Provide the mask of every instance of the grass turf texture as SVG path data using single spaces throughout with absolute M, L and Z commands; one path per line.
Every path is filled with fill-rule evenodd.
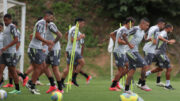
M 110 80 L 103 78 L 93 78 L 93 79 L 88 86 L 85 82 L 85 78 L 83 77 L 78 76 L 78 82 L 80 85 L 80 87 L 78 87 L 72 86 L 72 89 L 67 94 L 66 91 L 63 95 L 63 101 L 119 101 L 119 95 L 123 92 L 116 92 L 110 91 L 108 90 L 111 83 Z M 164 88 L 156 86 L 154 76 L 152 76 L 147 80 L 148 82 L 147 83 L 152 89 L 152 91 L 150 92 L 143 91 L 136 87 L 134 87 L 134 91 L 146 101 L 179 101 L 179 95 L 178 95 L 180 91 L 180 83 L 178 78 L 174 79 L 171 83 L 175 89 L 175 90 L 172 91 L 166 90 Z M 21 89 L 22 93 L 20 95 L 16 95 L 8 94 L 6 101 L 51 101 L 50 96 L 52 95 L 50 94 L 46 94 L 45 91 L 48 90 L 49 86 L 45 86 L 47 85 L 43 86 L 37 86 L 41 93 L 41 95 L 33 95 L 28 91 L 26 87 L 21 87 Z M 48 80 L 43 77 L 41 77 L 41 81 L 45 84 L 49 82 L 46 81 Z M 14 89 L 15 88 L 2 88 L 8 92 Z M 137 78 L 135 81 L 137 82 Z M 164 77 L 163 80 L 164 82 Z

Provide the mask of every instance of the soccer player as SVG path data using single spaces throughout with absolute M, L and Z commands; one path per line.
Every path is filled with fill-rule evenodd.
M 27 86 L 33 95 L 34 94 L 41 94 L 35 90 L 35 83 L 43 70 L 43 69 L 45 66 L 45 57 L 44 57 L 45 55 L 43 51 L 43 43 L 44 43 L 48 46 L 53 46 L 55 42 L 48 40 L 45 39 L 45 35 L 48 23 L 50 22 L 53 16 L 53 13 L 49 11 L 48 10 L 45 14 L 44 18 L 40 20 L 36 23 L 34 29 L 34 33 L 32 34 L 34 34 L 33 38 L 30 43 L 29 45 L 28 54 L 34 68 L 34 69 L 31 80 L 33 82 L 29 82 L 28 81 Z M 48 79 L 50 80 L 50 81 L 54 83 L 54 81 L 52 77 Z M 55 84 L 54 85 L 55 87 Z
M 3 31 L 4 27 L 3 23 L 0 22 L 0 51 L 3 47 Z M 0 82 L 0 89 L 4 81 L 2 76 L 2 80 Z M 0 56 L 0 63 L 2 63 L 2 56 Z
M 20 60 L 21 56 L 21 52 L 19 47 L 20 47 L 21 36 L 20 32 L 18 28 L 18 24 L 17 21 L 13 21 L 12 23 L 16 26 L 18 35 L 18 43 L 16 45 L 17 54 L 16 52 L 17 60 L 17 64 Z M 23 79 L 23 86 L 25 86 L 28 80 L 28 77 L 25 77 L 23 73 L 22 73 L 18 70 L 16 69 L 17 74 Z M 10 73 L 9 71 L 9 83 L 3 86 L 3 87 L 7 88 L 5 87 L 13 87 L 13 79 L 11 74 Z
M 14 80 L 15 86 L 15 90 L 14 90 L 8 93 L 13 94 L 17 94 L 21 93 L 19 86 L 19 81 L 18 76 L 16 70 L 17 61 L 16 54 L 16 45 L 18 42 L 18 34 L 16 26 L 13 24 L 12 23 L 12 18 L 10 14 L 6 14 L 5 16 L 4 14 L 4 22 L 6 26 L 6 28 L 3 33 L 4 33 L 3 36 L 3 47 L 0 52 L 0 55 L 3 57 L 1 62 L 0 65 L 0 81 L 2 80 L 3 72 L 5 67 L 8 66 L 8 68 Z
M 129 16 L 126 20 L 126 21 L 125 25 L 118 29 L 117 32 L 115 42 L 114 52 L 113 52 L 115 59 L 116 66 L 118 67 L 118 71 L 109 89 L 109 90 L 114 91 L 119 91 L 119 88 L 118 90 L 119 86 L 118 88 L 115 87 L 119 85 L 118 83 L 119 79 L 124 75 L 122 74 L 126 74 L 128 70 L 129 69 L 126 69 L 124 68 L 128 61 L 127 62 L 126 51 L 127 47 L 126 49 L 127 44 L 126 43 L 123 39 L 122 35 L 129 32 L 127 31 L 129 30 L 131 26 L 133 26 L 135 22 L 134 18 L 130 17 Z
M 157 62 L 157 60 L 155 54 L 155 50 L 157 42 L 157 37 L 161 29 L 162 30 L 164 28 L 165 24 L 165 20 L 163 18 L 159 18 L 157 21 L 157 24 L 151 27 L 150 28 L 148 32 L 147 39 L 147 40 L 151 40 L 145 44 L 143 48 L 144 53 L 145 55 L 145 59 L 148 65 L 148 66 L 147 70 L 149 68 L 152 63 L 153 62 Z M 160 82 L 161 72 L 160 72 L 158 73 L 157 74 L 157 78 L 156 82 L 158 86 L 165 86 L 164 84 Z M 138 85 L 139 87 L 141 83 L 141 79 L 139 79 L 137 87 Z
M 45 51 L 49 51 L 47 52 L 46 63 L 46 68 L 44 69 L 50 69 L 48 68 L 51 64 L 53 72 L 56 78 L 58 86 L 58 90 L 59 92 L 63 92 L 62 87 L 61 79 L 60 76 L 59 67 L 58 67 L 60 63 L 60 55 L 61 49 L 59 40 L 62 36 L 62 34 L 58 29 L 57 27 L 53 22 L 54 19 L 52 18 L 47 27 L 46 38 L 46 40 L 50 40 L 54 42 L 54 46 L 50 46 L 48 47 L 49 49 Z M 49 93 L 53 91 L 54 89 L 53 87 L 55 86 L 50 86 L 49 90 L 45 93 Z M 49 75 L 52 76 L 52 74 Z
M 175 40 L 173 39 L 169 40 L 168 38 L 168 34 L 172 32 L 173 30 L 173 26 L 171 24 L 167 24 L 164 29 L 163 32 L 162 30 L 158 36 L 158 39 L 156 47 L 156 56 L 158 60 L 158 68 L 152 69 L 154 70 L 148 71 L 146 72 L 146 76 L 151 75 L 149 74 L 154 73 L 164 70 L 162 69 L 166 69 L 166 83 L 165 88 L 171 90 L 175 89 L 170 85 L 170 74 L 172 70 L 172 68 L 170 64 L 170 61 L 166 54 L 167 48 L 167 44 L 174 44 L 175 42 Z
M 141 19 L 139 26 L 136 26 L 130 29 L 129 33 L 123 33 L 123 38 L 127 44 L 129 49 L 128 50 L 126 53 L 129 61 L 129 73 L 128 71 L 125 87 L 125 92 L 128 93 L 132 93 L 129 89 L 130 84 L 133 76 L 135 72 L 137 67 L 142 67 L 141 74 L 141 78 L 142 82 L 141 89 L 145 90 L 146 91 L 150 91 L 151 89 L 147 86 L 145 84 L 145 75 L 147 66 L 146 62 L 141 56 L 139 53 L 139 48 L 138 50 L 139 45 L 144 38 L 145 36 L 145 32 L 149 27 L 150 22 L 149 21 L 147 18 L 142 18 L 144 19 Z M 131 38 L 132 36 L 132 38 L 128 40 L 127 37 L 128 36 L 129 36 L 132 35 Z
M 80 40 L 85 38 L 85 34 L 82 34 L 79 30 L 78 32 L 77 40 L 76 44 L 75 53 L 74 60 L 74 64 L 77 63 L 78 63 L 77 67 L 74 72 L 73 75 L 72 79 L 72 83 L 76 86 L 79 86 L 76 81 L 76 76 L 77 78 L 78 72 L 79 74 L 81 70 L 85 63 L 84 59 L 81 54 L 81 44 Z M 74 37 L 75 33 L 76 26 L 74 26 L 69 30 L 68 35 L 68 41 L 66 49 L 67 53 L 67 67 L 64 71 L 62 78 L 62 81 L 63 83 L 67 75 L 69 70 L 69 66 L 71 58 L 71 54 L 72 50 Z M 85 20 L 82 18 L 76 18 L 75 20 L 75 24 L 78 23 L 79 25 L 79 29 L 82 29 L 85 25 Z

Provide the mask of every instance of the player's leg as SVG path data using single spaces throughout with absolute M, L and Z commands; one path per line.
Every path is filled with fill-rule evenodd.
M 9 87 L 13 87 L 13 79 L 11 74 L 8 70 L 9 81 L 10 82 L 2 87 L 6 88 Z
M 134 74 L 136 70 L 134 69 L 130 69 L 127 75 L 127 77 L 125 85 L 125 92 L 131 94 L 132 92 L 131 93 L 129 86 L 130 88 L 131 81 Z
M 165 84 L 161 82 L 161 77 L 162 71 L 158 72 L 157 72 L 156 85 L 162 87 L 166 86 L 165 85 Z
M 2 86 L 4 81 L 3 78 L 3 72 L 5 68 L 5 64 L 0 64 L 0 89 L 1 87 Z
M 93 77 L 89 75 L 82 70 L 81 69 L 80 74 L 83 75 L 86 79 L 86 83 L 89 84 L 89 83 L 92 78 Z

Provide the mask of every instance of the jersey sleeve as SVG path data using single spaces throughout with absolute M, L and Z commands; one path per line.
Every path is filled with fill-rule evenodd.
M 43 28 L 44 30 L 43 26 L 44 25 L 40 23 L 38 24 L 37 24 L 36 28 L 36 32 L 43 33 Z
M 57 33 L 58 31 L 58 29 L 56 25 L 54 24 L 50 24 L 49 27 L 50 31 L 54 33 Z
M 11 35 L 14 37 L 17 37 L 18 35 L 18 34 L 17 30 L 15 26 L 11 25 L 10 28 Z
M 163 31 L 159 33 L 159 37 L 160 36 L 164 38 L 166 37 L 166 33 L 164 33 Z
M 132 28 L 128 31 L 127 32 L 126 34 L 128 35 L 132 35 L 135 34 L 138 29 L 139 28 L 134 27 Z

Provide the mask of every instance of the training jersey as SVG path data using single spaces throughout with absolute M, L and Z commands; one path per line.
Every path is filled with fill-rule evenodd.
M 55 40 L 57 35 L 55 34 L 59 31 L 56 25 L 52 22 L 50 22 L 47 27 L 47 30 L 45 35 L 45 39 L 48 40 L 54 41 Z M 56 42 L 52 49 L 53 50 L 60 50 L 61 48 L 60 47 L 60 43 L 58 40 L 57 44 Z
M 39 20 L 35 25 L 34 28 L 33 37 L 29 45 L 29 48 L 42 49 L 43 49 L 42 43 L 43 42 L 35 38 L 36 31 L 37 32 L 39 32 L 42 38 L 45 38 L 46 28 L 46 21 L 43 19 Z
M 147 39 L 151 39 L 149 38 L 157 40 L 157 37 L 160 31 L 159 27 L 156 25 L 151 27 L 150 28 L 148 31 Z M 151 42 L 153 41 L 150 41 L 148 42 L 144 45 L 143 50 L 144 52 L 149 53 L 155 54 L 156 45 Z
M 158 39 L 158 42 L 156 46 L 156 52 L 159 53 L 166 53 L 167 47 L 167 42 L 165 42 L 161 40 Z M 159 36 L 160 36 L 166 39 L 167 40 L 168 40 L 168 36 L 166 31 L 164 30 L 160 32 Z
M 123 39 L 122 35 L 126 33 L 128 33 L 128 29 L 124 26 L 122 26 L 122 27 L 118 29 L 116 36 L 115 44 L 114 51 L 115 52 L 122 54 L 125 54 L 126 52 L 127 47 L 126 49 L 126 46 L 128 45 L 123 45 L 118 43 L 118 39 L 120 38 Z
M 135 46 L 133 47 L 135 48 L 131 49 L 130 49 L 128 45 L 127 50 L 129 52 L 139 52 L 139 48 L 138 50 L 139 45 L 143 39 L 145 35 L 145 31 L 143 30 L 138 26 L 135 26 L 131 28 L 128 33 L 124 33 L 127 34 L 128 38 L 128 41 Z
M 3 47 L 5 47 L 11 43 L 14 39 L 14 37 L 18 37 L 18 34 L 17 29 L 15 25 L 11 23 L 12 24 L 10 24 L 7 26 L 6 27 L 3 33 L 4 33 L 3 36 Z M 16 44 L 10 47 L 6 50 L 5 49 L 4 53 L 16 53 Z
M 3 47 L 3 32 L 0 32 L 0 49 L 4 48 Z
M 75 33 L 76 26 L 73 26 L 68 32 L 68 41 L 66 49 L 67 52 L 72 52 L 73 42 L 71 40 L 72 37 L 74 37 Z M 84 43 L 84 39 L 80 39 L 82 40 L 78 40 L 76 43 L 75 52 L 79 52 L 77 53 L 81 54 L 81 47 L 82 49 L 81 44 L 82 44 Z M 81 33 L 79 30 L 78 33 L 77 37 L 78 37 L 82 34 Z

